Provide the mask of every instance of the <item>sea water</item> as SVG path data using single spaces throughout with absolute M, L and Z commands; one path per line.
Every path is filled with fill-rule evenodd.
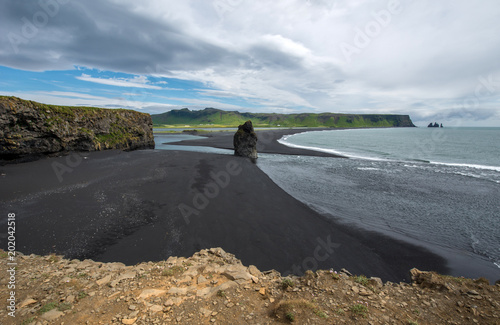
M 391 128 L 387 129 L 366 129 L 315 131 L 286 136 L 279 141 L 288 146 L 340 154 L 352 159 L 342 159 L 304 156 L 260 155 L 257 165 L 281 187 L 295 197 L 327 216 L 336 220 L 403 238 L 456 252 L 466 252 L 487 260 L 500 268 L 500 128 Z

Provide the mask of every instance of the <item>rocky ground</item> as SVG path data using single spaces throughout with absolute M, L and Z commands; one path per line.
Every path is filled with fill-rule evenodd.
M 384 283 L 379 279 L 351 275 L 346 269 L 338 272 L 332 270 L 308 271 L 303 277 L 283 277 L 276 271 L 260 271 L 254 266 L 243 266 L 235 256 L 217 248 L 199 251 L 190 258 L 170 257 L 167 261 L 143 263 L 133 266 L 126 266 L 120 263 L 102 263 L 89 260 L 67 260 L 55 255 L 41 256 L 17 254 L 17 265 L 15 277 L 16 315 L 15 319 L 8 315 L 9 309 L 0 309 L 0 324 L 259 324 L 289 323 L 304 324 L 500 324 L 500 284 L 489 285 L 485 279 L 472 280 L 439 275 L 412 269 L 413 283 Z M 4 271 L 0 273 L 0 299 L 4 304 L 9 297 L 10 274 Z M 2 270 L 8 270 L 8 254 L 1 251 Z

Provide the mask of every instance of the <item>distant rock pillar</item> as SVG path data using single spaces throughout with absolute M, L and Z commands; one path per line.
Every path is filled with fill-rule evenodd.
M 253 159 L 258 159 L 257 148 L 256 149 L 258 139 L 253 127 L 252 122 L 249 120 L 242 125 L 239 125 L 238 130 L 235 134 L 233 138 L 234 152 L 235 156 L 239 156 L 246 157 Z

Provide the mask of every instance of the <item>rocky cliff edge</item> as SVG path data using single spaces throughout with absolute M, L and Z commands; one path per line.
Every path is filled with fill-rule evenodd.
M 8 304 L 11 292 L 15 293 L 15 319 L 7 314 L 11 311 L 3 305 L 0 309 L 0 324 L 9 324 L 202 324 L 421 324 L 500 324 L 500 284 L 491 285 L 483 278 L 475 280 L 440 275 L 432 272 L 422 272 L 416 269 L 411 270 L 412 283 L 383 283 L 380 279 L 352 275 L 346 270 L 337 271 L 331 270 L 308 271 L 301 277 L 283 277 L 276 271 L 260 271 L 254 266 L 245 266 L 233 255 L 218 247 L 199 251 L 189 258 L 169 257 L 166 261 L 146 262 L 133 266 L 126 266 L 121 263 L 103 263 L 90 260 L 68 260 L 56 255 L 42 256 L 16 254 L 15 259 L 16 265 L 14 277 L 7 272 L 0 272 L 0 286 L 6 289 L 10 281 L 15 281 L 15 290 L 0 290 L 0 301 Z M 0 264 L 6 271 L 11 256 L 0 250 Z
M 47 105 L 14 97 L 0 96 L 0 160 L 7 161 L 29 161 L 45 156 L 51 156 L 58 155 L 73 151 L 93 151 L 111 149 L 129 150 L 154 148 L 154 142 L 151 115 L 130 110 L 118 109 L 106 109 L 91 107 L 70 107 Z

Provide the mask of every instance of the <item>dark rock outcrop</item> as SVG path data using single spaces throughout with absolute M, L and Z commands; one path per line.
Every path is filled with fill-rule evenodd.
M 433 125 L 432 121 L 428 126 L 429 127 L 433 127 L 437 128 L 440 127 L 440 126 L 436 121 Z M 441 127 L 443 127 L 442 124 L 441 125 Z
M 0 96 L 0 161 L 27 161 L 37 159 L 44 156 L 54 156 L 73 151 L 94 151 L 110 149 L 130 150 L 151 148 L 155 147 L 152 129 L 151 115 L 130 110 L 116 109 L 106 109 L 90 107 L 68 107 L 47 105 L 14 97 Z
M 258 157 L 256 148 L 258 139 L 253 127 L 252 122 L 249 120 L 242 125 L 239 125 L 238 130 L 235 134 L 233 140 L 234 150 L 235 150 L 234 154 L 237 156 L 248 157 L 248 158 L 257 159 Z

